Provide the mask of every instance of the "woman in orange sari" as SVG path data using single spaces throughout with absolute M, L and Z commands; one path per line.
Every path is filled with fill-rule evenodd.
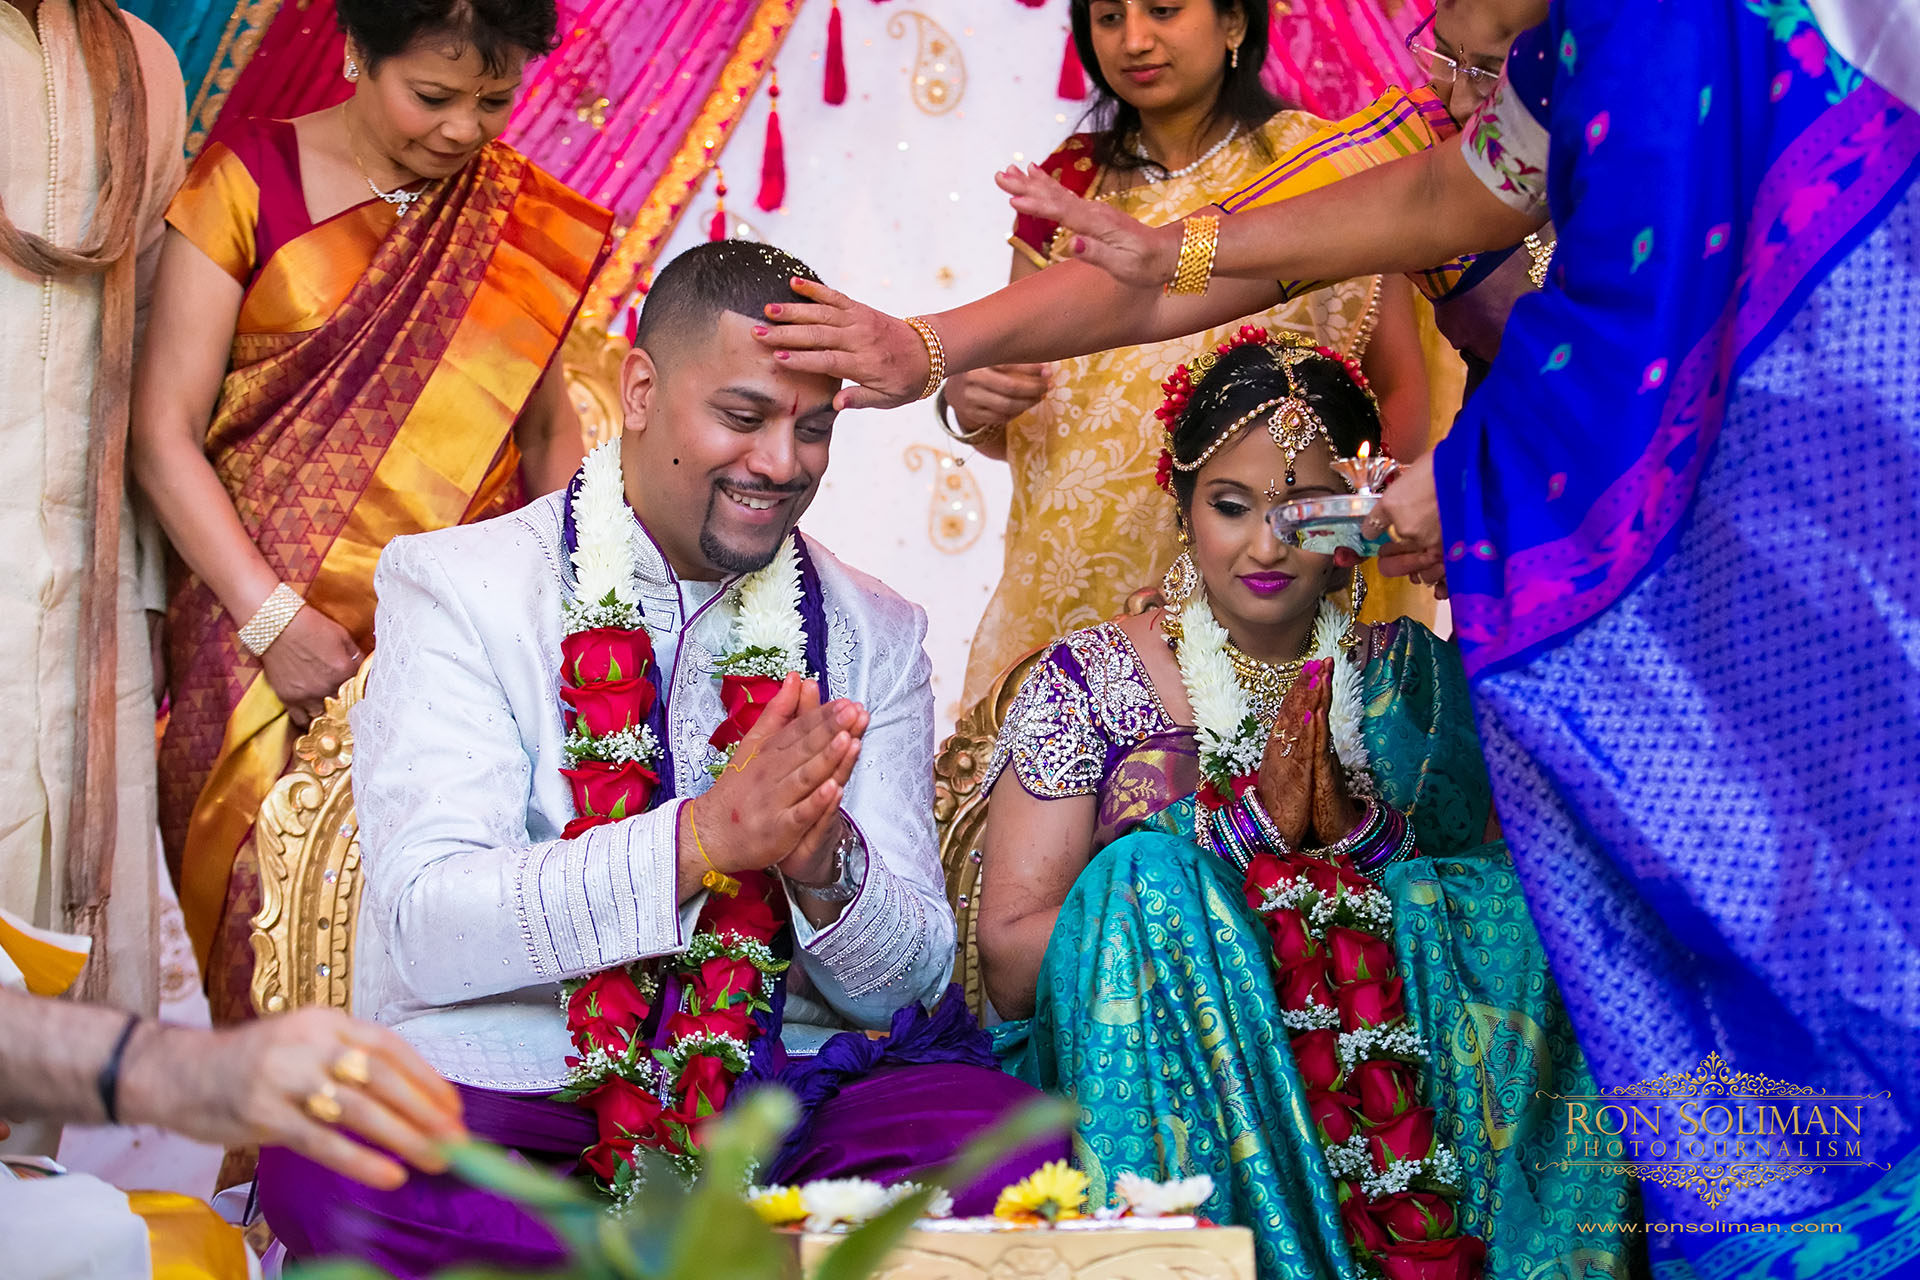
M 392 537 L 497 515 L 566 482 L 583 455 L 579 429 L 556 366 L 558 350 L 604 252 L 612 217 L 499 142 L 526 62 L 555 44 L 554 0 L 339 0 L 353 94 L 344 104 L 290 121 L 253 121 L 202 155 L 171 209 L 145 352 L 135 383 L 132 466 L 177 551 L 167 607 L 170 718 L 160 752 L 162 835 L 217 1021 L 248 1017 L 251 952 L 246 935 L 259 888 L 247 840 L 260 802 L 284 770 L 294 738 L 373 647 L 373 566 Z

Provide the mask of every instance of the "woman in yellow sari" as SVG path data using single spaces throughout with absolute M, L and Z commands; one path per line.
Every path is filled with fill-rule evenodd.
M 956 439 L 1010 465 L 1013 483 L 1003 574 L 972 643 L 962 702 L 971 706 L 1012 661 L 1064 633 L 1112 617 L 1133 591 L 1150 584 L 1179 551 L 1171 518 L 1153 480 L 1162 434 L 1153 416 L 1165 370 L 1216 345 L 1245 323 L 1311 337 L 1319 344 L 1361 360 L 1382 397 L 1391 442 L 1411 457 L 1425 445 L 1428 389 L 1408 286 L 1399 278 L 1365 277 L 1304 294 L 1241 320 L 1170 342 L 1119 348 L 1043 366 L 1000 366 L 957 375 L 944 386 L 943 419 Z M 1269 42 L 1269 6 L 1244 0 L 1198 0 L 1168 5 L 1130 4 L 1120 0 L 1073 0 L 1070 10 L 1077 50 L 1093 87 L 1092 132 L 1075 133 L 1043 165 L 1066 186 L 1154 224 L 1173 222 L 1252 180 L 1325 123 L 1304 112 L 1283 109 L 1259 81 Z M 1021 217 L 1014 227 L 1013 281 L 1071 256 L 1070 238 L 1039 218 Z
M 554 0 L 339 0 L 353 96 L 340 106 L 289 121 L 253 121 L 202 155 L 171 209 L 144 357 L 135 382 L 132 466 L 177 551 L 168 602 L 169 721 L 160 753 L 162 835 L 217 1020 L 247 1017 L 251 958 L 246 929 L 258 892 L 247 839 L 260 802 L 285 768 L 294 737 L 373 647 L 373 566 L 391 538 L 495 515 L 562 484 L 582 458 L 581 436 L 556 367 L 556 354 L 604 252 L 611 217 L 499 142 L 526 62 L 555 44 Z

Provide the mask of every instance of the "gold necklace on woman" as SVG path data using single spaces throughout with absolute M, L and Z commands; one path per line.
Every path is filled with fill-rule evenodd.
M 1277 718 L 1281 705 L 1312 654 L 1316 631 L 1310 628 L 1305 636 L 1298 657 L 1284 662 L 1270 662 L 1249 656 L 1228 638 L 1224 646 L 1225 653 L 1235 673 L 1236 681 L 1248 696 L 1251 709 L 1262 724 L 1270 728 Z M 1160 625 L 1169 646 L 1177 654 L 1183 631 L 1178 610 L 1169 609 L 1163 612 Z
M 1286 662 L 1269 662 L 1249 656 L 1229 639 L 1225 647 L 1226 654 L 1233 668 L 1237 681 L 1248 696 L 1251 708 L 1262 724 L 1270 727 L 1277 718 L 1281 705 L 1305 666 L 1311 652 L 1314 635 L 1309 629 L 1299 657 Z

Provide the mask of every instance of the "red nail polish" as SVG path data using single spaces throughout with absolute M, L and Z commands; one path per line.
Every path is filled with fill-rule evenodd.
M 752 328 L 753 335 L 757 337 L 764 337 L 770 333 L 770 328 L 763 325 L 757 325 Z
M 775 358 L 782 361 L 787 361 L 790 357 L 790 352 L 783 350 L 775 352 Z
M 782 306 L 779 304 L 769 304 L 766 309 L 766 312 L 769 316 L 776 317 L 782 314 Z

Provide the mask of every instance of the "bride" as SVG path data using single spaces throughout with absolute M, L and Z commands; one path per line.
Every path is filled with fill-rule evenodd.
M 1018 691 L 990 766 L 979 941 L 990 998 L 1009 1022 L 996 1031 L 1007 1069 L 1081 1104 L 1074 1151 L 1102 1204 L 1119 1174 L 1212 1178 L 1206 1216 L 1253 1228 L 1263 1277 L 1624 1277 L 1630 1265 L 1617 1224 L 1634 1208 L 1622 1177 L 1570 1158 L 1561 1110 L 1537 1093 L 1594 1094 L 1498 831 L 1460 660 L 1452 647 L 1413 621 L 1356 628 L 1335 560 L 1274 536 L 1266 517 L 1282 501 L 1350 491 L 1333 461 L 1380 442 L 1379 410 L 1357 367 L 1292 336 L 1246 330 L 1168 380 L 1161 478 L 1176 500 L 1184 551 L 1163 582 L 1164 609 L 1073 632 L 1056 643 Z

